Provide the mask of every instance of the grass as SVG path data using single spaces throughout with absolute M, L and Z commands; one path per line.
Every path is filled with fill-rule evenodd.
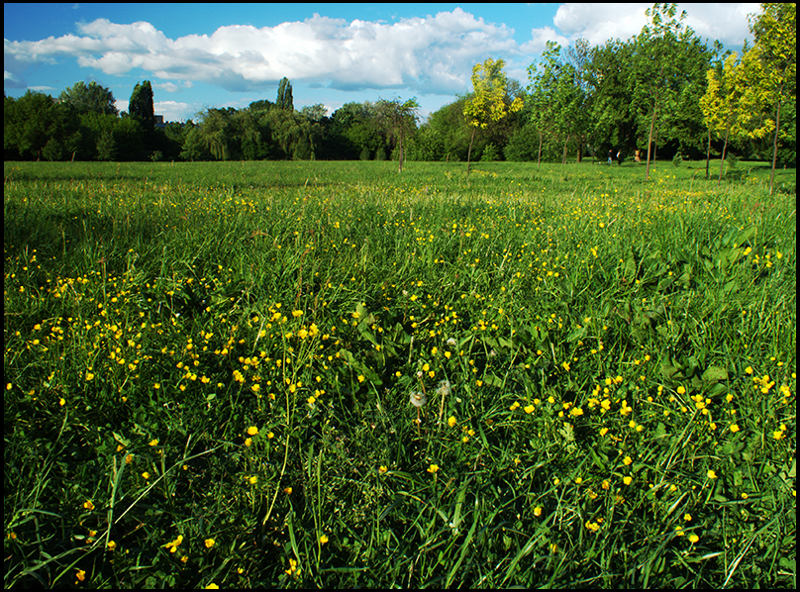
M 4 163 L 4 586 L 153 587 L 792 587 L 796 586 L 796 192 L 794 171 L 779 171 L 773 197 L 765 189 L 770 170 L 757 163 L 740 163 L 736 178 L 706 181 L 703 163 L 659 164 L 648 183 L 639 166 L 482 163 L 466 178 L 464 164 L 410 163 L 399 176 L 390 162 L 247 162 L 243 163 Z

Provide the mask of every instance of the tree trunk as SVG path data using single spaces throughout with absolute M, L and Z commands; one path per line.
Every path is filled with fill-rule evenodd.
M 719 173 L 718 183 L 720 183 L 722 178 L 723 173 L 726 154 L 728 140 L 729 138 L 730 124 L 726 127 L 726 131 L 721 158 L 720 172 Z
M 711 131 L 709 127 L 708 129 L 707 151 L 706 164 L 706 180 L 709 180 L 710 174 L 709 170 L 710 164 L 710 151 L 711 135 Z
M 399 163 L 398 173 L 402 173 L 403 163 L 404 158 L 403 143 L 403 139 L 401 134 L 398 141 Z
M 564 143 L 562 159 L 562 165 L 566 165 L 567 155 L 567 147 L 569 139 L 569 135 L 565 138 Z
M 542 151 L 543 137 L 541 130 L 539 132 L 539 143 L 538 148 L 537 165 L 537 169 L 540 168 Z
M 770 176 L 769 193 L 771 196 L 773 193 L 775 172 L 777 159 L 778 137 L 780 122 L 781 96 L 779 93 L 779 97 L 776 111 L 775 128 L 776 126 L 773 142 L 773 155 L 771 172 Z
M 470 170 L 471 154 L 472 149 L 475 135 L 476 131 L 477 128 L 473 127 L 470 142 L 468 149 L 467 171 L 467 175 L 469 175 Z
M 648 138 L 647 156 L 646 169 L 646 180 L 649 180 L 649 175 L 651 158 L 652 148 L 652 143 L 654 130 L 656 117 L 656 102 L 654 99 L 653 108 L 653 113 L 652 115 Z
M 653 163 L 653 167 L 655 167 L 655 163 L 657 160 L 657 154 L 658 132 L 658 128 L 654 128 L 653 147 L 653 157 L 652 159 Z

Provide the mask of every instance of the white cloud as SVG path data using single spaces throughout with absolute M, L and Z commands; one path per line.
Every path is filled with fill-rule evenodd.
M 707 4 L 678 4 L 679 10 L 686 10 L 687 14 L 686 22 L 701 37 L 711 41 L 718 40 L 725 44 L 732 46 L 740 46 L 745 39 L 753 40 L 748 25 L 748 15 L 755 15 L 762 12 L 760 4 L 756 3 L 711 3 Z
M 567 3 L 559 6 L 553 21 L 554 27 L 535 28 L 531 32 L 531 40 L 522 47 L 530 53 L 539 53 L 547 40 L 554 40 L 564 47 L 579 38 L 586 39 L 592 45 L 600 45 L 611 39 L 626 40 L 638 34 L 648 21 L 645 11 L 653 5 L 648 3 Z M 737 46 L 750 37 L 746 15 L 760 12 L 760 5 L 749 3 L 711 3 L 701 4 L 678 4 L 678 11 L 687 11 L 685 23 L 693 29 L 698 36 L 709 41 L 719 40 L 728 45 Z
M 112 75 L 135 73 L 137 77 L 150 78 L 155 88 L 172 93 L 196 83 L 206 83 L 232 90 L 260 92 L 286 75 L 294 83 L 340 90 L 401 89 L 421 95 L 451 95 L 469 90 L 472 65 L 489 57 L 505 57 L 510 78 L 525 80 L 527 67 L 552 39 L 564 47 L 581 37 L 596 45 L 614 38 L 625 40 L 638 33 L 647 20 L 644 14 L 650 3 L 589 4 L 585 3 L 560 4 L 552 23 L 531 30 L 529 41 L 518 45 L 509 26 L 487 22 L 460 8 L 424 17 L 398 19 L 391 22 L 354 20 L 324 17 L 317 14 L 303 21 L 285 22 L 272 27 L 233 25 L 220 27 L 210 35 L 192 34 L 172 39 L 145 20 L 124 25 L 103 19 L 77 24 L 75 33 L 33 41 L 4 41 L 5 86 L 23 87 L 23 71 L 33 63 L 54 63 L 63 59 L 74 59 L 81 66 Z M 679 4 L 688 14 L 686 22 L 704 39 L 721 41 L 736 48 L 749 35 L 746 14 L 760 12 L 759 4 L 717 4 Z
M 183 121 L 194 117 L 198 110 L 196 106 L 185 102 L 167 101 L 154 102 L 154 113 L 164 116 L 164 122 Z
M 548 41 L 553 41 L 562 46 L 570 45 L 571 39 L 557 32 L 551 27 L 546 27 L 538 28 L 531 30 L 531 39 L 528 43 L 523 44 L 521 48 L 525 53 L 538 55 L 545 49 Z
M 472 65 L 490 55 L 517 51 L 512 30 L 505 26 L 488 23 L 459 8 L 423 18 L 402 19 L 391 23 L 336 19 L 315 15 L 309 19 L 260 28 L 248 25 L 222 26 L 210 35 L 190 35 L 171 39 L 147 22 L 117 24 L 104 19 L 78 25 L 78 34 L 35 41 L 4 41 L 5 54 L 20 61 L 54 61 L 56 57 L 73 56 L 81 66 L 99 69 L 107 74 L 121 75 L 137 68 L 174 84 L 180 81 L 207 82 L 238 90 L 273 84 L 285 76 L 294 81 L 314 82 L 340 89 L 402 87 L 444 93 L 460 92 L 468 86 Z

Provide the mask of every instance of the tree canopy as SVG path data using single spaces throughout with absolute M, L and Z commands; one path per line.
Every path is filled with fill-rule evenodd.
M 398 171 L 406 160 L 454 160 L 470 162 L 477 160 L 507 159 L 532 161 L 601 158 L 612 148 L 628 155 L 639 149 L 646 163 L 643 171 L 646 177 L 656 159 L 711 157 L 712 152 L 724 159 L 730 153 L 794 166 L 796 156 L 796 35 L 794 3 L 764 4 L 750 24 L 755 42 L 737 55 L 720 54 L 720 44 L 701 40 L 674 4 L 654 4 L 648 11 L 648 21 L 640 33 L 626 40 L 615 39 L 594 47 L 580 38 L 565 48 L 550 41 L 541 57 L 529 65 L 526 87 L 506 76 L 503 59 L 488 58 L 472 67 L 470 91 L 420 120 L 417 99 L 399 98 L 347 103 L 330 113 L 321 104 L 295 108 L 291 82 L 285 77 L 278 82 L 275 100 L 259 99 L 242 109 L 210 107 L 187 122 L 155 127 L 153 88 L 148 80 L 135 84 L 127 113 L 118 113 L 112 93 L 97 82 L 76 82 L 55 98 L 35 92 L 4 100 L 4 148 L 6 159 L 156 160 L 325 159 L 398 159 Z

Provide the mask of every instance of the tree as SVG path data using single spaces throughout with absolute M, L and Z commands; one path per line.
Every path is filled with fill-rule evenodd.
M 70 106 L 79 114 L 90 113 L 95 113 L 103 115 L 117 115 L 118 113 L 113 95 L 110 90 L 93 81 L 87 84 L 81 81 L 76 83 L 62 92 L 59 98 L 60 102 Z
M 636 104 L 632 101 L 634 77 L 631 73 L 635 46 L 632 41 L 625 42 L 614 40 L 592 49 L 586 73 L 589 97 L 587 111 L 589 118 L 588 132 L 594 153 L 603 152 L 612 147 L 617 147 L 624 150 L 631 151 L 637 148 Z
M 145 131 L 153 131 L 155 120 L 154 116 L 153 93 L 150 81 L 146 80 L 136 84 L 130 98 L 128 111 L 129 115 L 140 122 Z
M 276 104 L 278 108 L 290 111 L 294 109 L 293 104 L 292 87 L 287 77 L 285 77 L 280 80 L 277 93 Z
M 238 157 L 237 139 L 234 134 L 235 128 L 232 120 L 235 112 L 234 108 L 220 109 L 213 108 L 207 110 L 203 115 L 199 128 L 199 136 L 204 147 L 216 160 L 229 160 Z
M 591 51 L 588 41 L 580 38 L 565 49 L 565 63 L 572 68 L 572 78 L 571 82 L 573 87 L 570 91 L 570 106 L 573 112 L 570 122 L 570 132 L 576 144 L 577 151 L 576 156 L 577 162 L 582 162 L 583 150 L 591 127 L 589 115 L 591 99 L 589 80 L 589 74 Z
M 425 148 L 419 151 L 429 160 L 466 160 L 473 128 L 469 125 L 463 113 L 467 98 L 461 97 L 451 104 L 445 105 L 431 114 L 415 135 L 414 145 L 418 142 L 424 142 Z
M 398 156 L 398 172 L 402 172 L 405 154 L 405 139 L 415 130 L 419 105 L 415 97 L 404 102 L 399 99 L 389 100 L 380 100 L 377 105 L 378 116 L 381 126 L 389 141 L 394 141 Z
M 505 64 L 503 59 L 494 60 L 489 58 L 482 63 L 476 64 L 473 68 L 472 76 L 473 94 L 467 100 L 463 108 L 463 113 L 472 129 L 471 137 L 467 155 L 467 174 L 469 174 L 472 148 L 477 129 L 486 129 L 490 123 L 498 122 L 508 115 L 521 110 L 523 106 L 523 101 L 519 96 L 510 101 L 507 92 L 508 87 L 507 78 L 503 70 Z
M 379 155 L 382 150 L 385 154 L 385 140 L 378 119 L 376 105 L 369 102 L 359 103 L 351 102 L 343 105 L 332 114 L 331 121 L 331 137 L 339 158 L 365 160 Z
M 742 96 L 744 92 L 743 68 L 740 64 L 738 54 L 734 53 L 725 58 L 720 74 L 714 69 L 708 70 L 707 75 L 708 84 L 705 94 L 700 100 L 700 105 L 703 113 L 704 121 L 709 129 L 719 135 L 724 136 L 724 140 L 718 182 L 722 179 L 723 169 L 730 135 L 739 136 L 743 134 L 741 111 L 742 105 Z
M 655 145 L 654 137 L 658 130 L 655 124 L 671 120 L 679 121 L 686 116 L 681 114 L 679 106 L 690 93 L 685 93 L 686 85 L 694 84 L 702 85 L 707 67 L 697 70 L 698 55 L 702 55 L 702 45 L 692 29 L 683 23 L 686 17 L 685 11 L 676 17 L 677 11 L 676 4 L 656 4 L 645 12 L 650 20 L 635 39 L 635 49 L 631 74 L 634 78 L 632 85 L 634 105 L 645 106 L 644 112 L 650 121 L 647 139 L 647 164 L 645 176 L 648 180 Z
M 4 150 L 6 154 L 25 159 L 38 159 L 59 160 L 74 152 L 79 138 L 79 121 L 73 115 L 69 107 L 56 101 L 49 95 L 28 90 L 23 96 L 15 100 L 6 98 L 4 102 Z
M 751 30 L 754 36 L 754 46 L 743 57 L 746 85 L 743 101 L 751 110 L 766 110 L 771 106 L 774 118 L 766 118 L 761 126 L 755 127 L 751 133 L 758 138 L 773 132 L 773 153 L 770 180 L 770 195 L 773 191 L 775 171 L 781 127 L 781 112 L 785 104 L 796 100 L 796 3 L 773 3 L 762 5 L 763 12 L 751 22 Z
M 562 145 L 562 165 L 566 162 L 567 149 L 570 139 L 576 138 L 580 155 L 586 121 L 585 108 L 585 96 L 578 71 L 573 65 L 562 58 L 561 48 L 557 43 L 549 41 L 542 57 L 543 61 L 536 65 L 531 65 L 528 70 L 529 79 L 530 101 L 533 116 L 539 129 L 539 148 L 537 162 L 541 162 L 541 150 L 545 133 L 553 133 L 554 139 Z

